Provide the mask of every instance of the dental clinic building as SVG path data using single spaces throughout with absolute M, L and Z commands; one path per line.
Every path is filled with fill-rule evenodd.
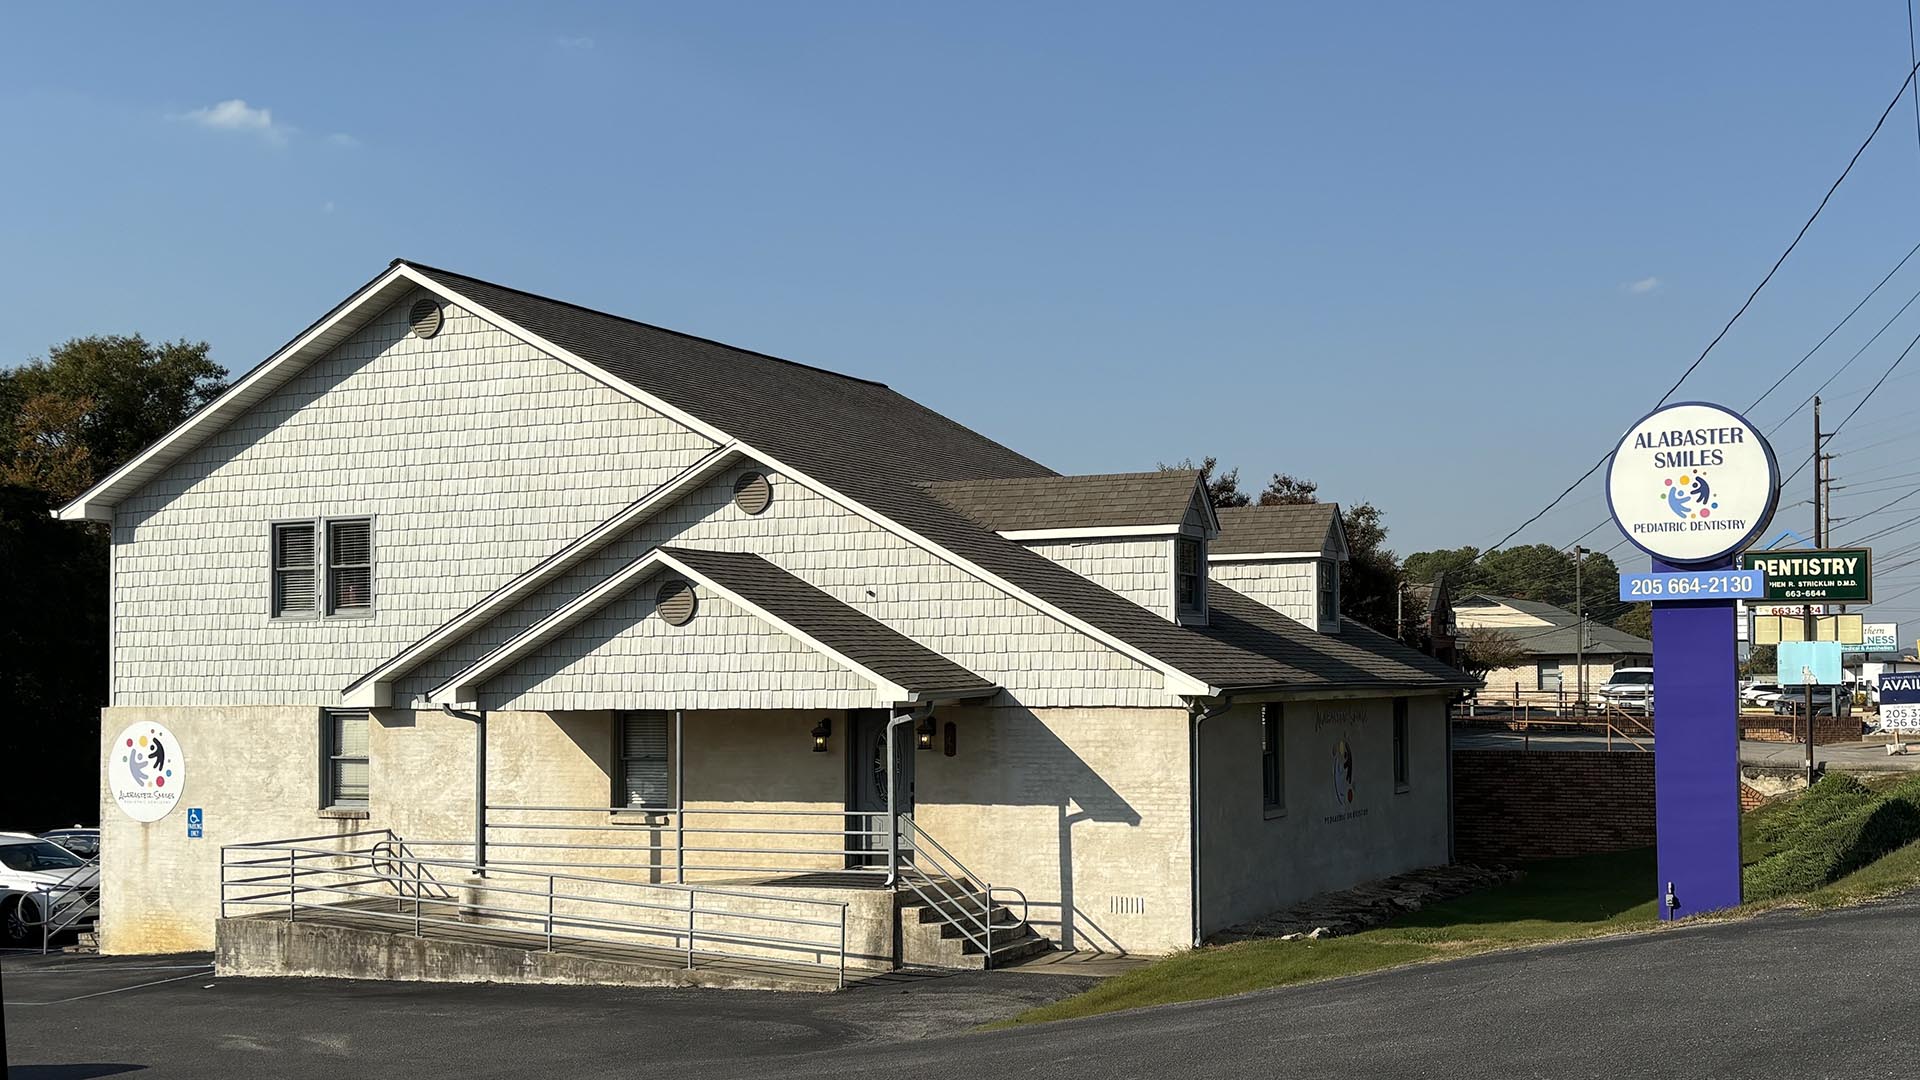
M 793 874 L 882 875 L 884 836 L 902 835 L 1014 895 L 1025 929 L 1058 947 L 1160 954 L 1312 894 L 1448 860 L 1446 701 L 1472 684 L 1459 672 L 1339 616 L 1338 569 L 1347 549 L 1331 505 L 1214 511 L 1194 472 L 1064 476 L 880 385 L 402 260 L 337 304 L 208 407 L 59 512 L 112 525 L 111 704 L 102 714 L 103 952 L 208 949 L 222 912 L 223 847 L 383 834 L 388 853 L 435 846 L 501 867 L 544 865 L 677 883 L 794 881 Z M 172 810 L 135 816 L 117 798 L 152 771 L 128 738 L 171 739 Z M 881 932 L 872 963 L 902 961 Z

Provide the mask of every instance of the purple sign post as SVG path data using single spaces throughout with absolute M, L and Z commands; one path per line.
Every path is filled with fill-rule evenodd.
M 1633 424 L 1616 448 L 1608 472 L 1608 496 L 1613 516 L 1629 541 L 1651 557 L 1654 575 L 1664 579 L 1653 604 L 1656 813 L 1658 878 L 1655 891 L 1664 918 L 1677 918 L 1737 905 L 1742 900 L 1739 837 L 1736 627 L 1733 598 L 1710 598 L 1696 575 L 1732 567 L 1736 554 L 1767 527 L 1777 502 L 1780 472 L 1763 435 L 1742 416 L 1715 404 L 1690 402 L 1664 406 Z

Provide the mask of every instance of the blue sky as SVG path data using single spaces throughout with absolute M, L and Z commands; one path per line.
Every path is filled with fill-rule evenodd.
M 1908 64 L 1904 6 L 1803 4 L 683 5 L 600 7 L 555 3 L 531 7 L 39 5 L 11 10 L 1 43 L 0 362 L 18 362 L 69 336 L 117 331 L 207 339 L 229 368 L 247 368 L 399 255 L 884 381 L 1064 471 L 1114 471 L 1216 453 L 1256 483 L 1276 468 L 1317 479 L 1328 497 L 1383 506 L 1399 551 L 1497 540 L 1599 456 L 1709 340 L 1797 229 L 1892 94 Z M 1911 104 L 1903 104 L 1788 265 L 1684 393 L 1745 406 L 1920 239 L 1920 159 Z M 1919 443 L 1903 367 L 1836 441 L 1836 474 L 1898 477 Z M 1777 422 L 1920 286 L 1920 257 L 1754 418 Z M 1920 327 L 1920 304 L 1831 386 L 1842 415 Z M 1606 515 L 1597 481 L 1520 538 L 1564 544 Z M 1838 515 L 1884 503 L 1871 480 L 1839 494 Z M 1783 460 L 1805 456 L 1808 426 L 1797 416 L 1778 441 Z

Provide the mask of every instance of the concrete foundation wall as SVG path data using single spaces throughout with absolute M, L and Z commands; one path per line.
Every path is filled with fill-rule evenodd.
M 1024 890 L 1034 929 L 1067 948 L 1149 954 L 1168 952 L 1191 945 L 1188 828 L 1187 714 L 1181 709 L 942 709 L 935 713 L 942 729 L 934 751 L 916 753 L 916 821 L 987 883 Z M 944 755 L 945 725 L 954 724 L 955 756 Z M 999 899 L 1019 915 L 1020 903 L 1003 894 Z
M 1260 704 L 1244 705 L 1204 722 L 1201 735 L 1202 887 L 1203 933 L 1210 933 L 1271 912 L 1314 895 L 1447 860 L 1446 719 L 1443 698 L 1409 698 L 1408 737 L 1409 785 L 1396 791 L 1392 745 L 1392 700 L 1382 699 L 1289 702 L 1283 706 L 1285 810 L 1271 812 L 1263 807 Z M 1336 756 L 1343 743 L 1352 757 L 1352 786 Z

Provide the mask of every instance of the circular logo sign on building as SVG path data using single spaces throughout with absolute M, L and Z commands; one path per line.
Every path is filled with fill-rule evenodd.
M 1653 557 L 1672 564 L 1698 564 L 1725 558 L 1753 541 L 1770 521 L 1777 499 L 1780 480 L 1776 459 L 1764 436 L 1742 416 L 1717 404 L 1690 402 L 1664 406 L 1631 426 L 1612 455 L 1607 480 L 1611 515 L 1632 544 Z
M 144 822 L 156 821 L 166 816 L 179 801 L 185 778 L 184 758 L 176 737 L 163 725 L 142 722 L 127 727 L 110 746 L 107 763 L 108 787 L 117 806 L 132 819 Z

